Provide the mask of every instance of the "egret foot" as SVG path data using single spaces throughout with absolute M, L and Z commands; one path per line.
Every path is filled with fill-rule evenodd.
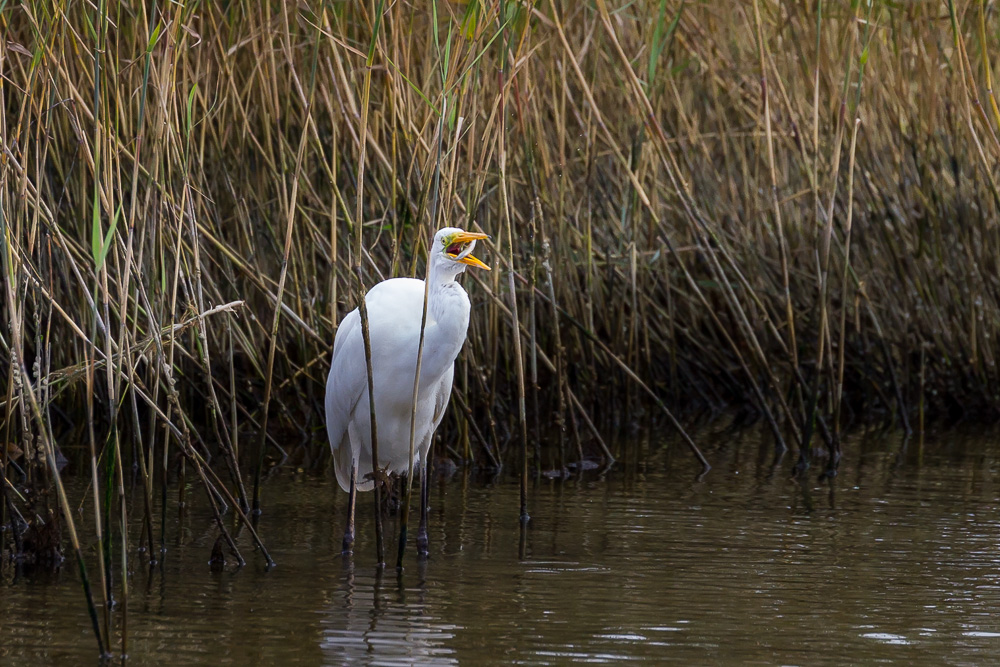
M 375 481 L 375 483 L 380 484 L 383 489 L 391 489 L 391 478 L 386 469 L 382 468 L 380 469 L 376 469 L 368 473 L 363 477 L 367 481 Z

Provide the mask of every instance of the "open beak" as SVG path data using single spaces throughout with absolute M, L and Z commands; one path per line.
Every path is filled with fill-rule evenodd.
M 489 238 L 488 234 L 472 232 L 461 232 L 452 239 L 452 242 L 465 243 L 471 243 L 466 255 L 457 258 L 457 261 L 464 264 L 477 267 L 488 271 L 491 270 L 489 266 L 471 254 L 475 241 Z

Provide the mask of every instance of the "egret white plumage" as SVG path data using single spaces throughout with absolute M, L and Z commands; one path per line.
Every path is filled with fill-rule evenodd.
M 378 466 L 373 474 L 368 379 L 359 309 L 352 310 L 341 322 L 335 337 L 332 365 L 327 380 L 325 404 L 328 434 L 338 482 L 350 494 L 348 522 L 343 547 L 346 552 L 352 548 L 355 492 L 371 490 L 380 471 L 403 474 L 409 469 L 411 416 L 413 409 L 413 394 L 424 302 L 425 280 L 396 277 L 376 284 L 365 296 L 369 327 L 375 410 L 378 432 Z M 437 231 L 430 246 L 427 285 L 427 310 L 414 425 L 414 470 L 421 469 L 421 518 L 417 541 L 420 552 L 427 553 L 426 511 L 428 483 L 427 456 L 435 430 L 443 418 L 452 388 L 454 362 L 466 338 L 471 309 L 469 297 L 456 279 L 469 265 L 489 270 L 488 266 L 471 254 L 477 241 L 488 236 L 450 227 Z

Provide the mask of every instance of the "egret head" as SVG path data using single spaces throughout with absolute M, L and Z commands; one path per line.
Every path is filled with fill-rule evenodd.
M 491 268 L 471 254 L 478 240 L 489 238 L 486 234 L 466 231 L 453 227 L 447 227 L 438 231 L 435 235 L 431 250 L 431 259 L 445 272 L 457 275 L 465 270 L 466 266 L 473 266 L 488 270 Z

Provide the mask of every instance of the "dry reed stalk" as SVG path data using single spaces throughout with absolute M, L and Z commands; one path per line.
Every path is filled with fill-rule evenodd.
M 379 470 L 378 441 L 375 405 L 370 332 L 361 262 L 362 254 L 363 201 L 366 148 L 372 68 L 381 21 L 384 0 L 380 0 L 373 17 L 374 24 L 366 63 L 361 100 L 360 153 L 358 163 L 356 185 L 357 191 L 355 215 L 355 257 L 353 272 L 356 278 L 356 298 L 360 314 L 366 366 L 370 416 L 372 469 L 374 480 L 373 490 L 375 519 L 377 568 L 381 569 L 385 564 L 381 504 L 381 481 L 378 476 Z
M 512 329 L 515 333 L 513 346 L 517 383 L 517 401 L 521 443 L 520 454 L 520 498 L 519 519 L 522 525 L 531 521 L 527 509 L 528 483 L 528 445 L 524 364 L 520 338 L 518 334 L 520 322 L 514 281 L 513 262 L 513 240 L 512 223 L 507 195 L 505 140 L 501 141 L 499 155 L 500 185 L 503 219 L 508 255 L 508 287 L 510 295 L 510 314 Z M 503 93 L 505 86 L 501 72 L 501 96 L 500 107 L 502 116 L 506 115 Z M 499 133 L 503 136 L 505 123 L 501 120 Z

